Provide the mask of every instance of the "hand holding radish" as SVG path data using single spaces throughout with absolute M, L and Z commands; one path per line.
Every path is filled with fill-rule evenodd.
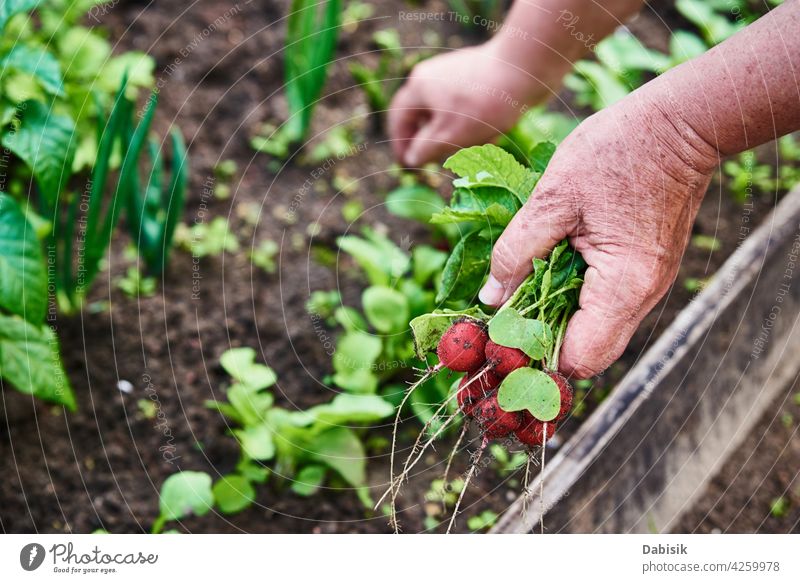
M 556 244 L 566 237 L 588 264 L 579 309 L 570 321 L 560 356 L 560 370 L 566 375 L 585 379 L 602 371 L 619 357 L 642 319 L 655 305 L 674 280 L 698 209 L 717 159 L 712 148 L 699 139 L 693 140 L 676 128 L 676 118 L 634 93 L 626 100 L 585 120 L 559 147 L 533 193 L 497 241 L 492 254 L 491 277 L 481 292 L 481 301 L 490 305 L 501 305 L 530 271 L 533 257 L 545 257 Z

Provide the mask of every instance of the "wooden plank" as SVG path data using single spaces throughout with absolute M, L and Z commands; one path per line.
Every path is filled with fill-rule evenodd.
M 521 499 L 516 500 L 494 528 L 493 533 L 530 532 L 539 522 L 542 507 L 546 510 L 545 532 L 666 532 L 679 521 L 722 465 L 750 431 L 759 431 L 756 423 L 781 390 L 786 390 L 798 376 L 800 361 L 800 187 L 785 197 L 762 225 L 751 234 L 721 268 L 703 292 L 692 301 L 586 422 L 547 464 L 544 474 L 544 500 L 539 498 L 541 474 L 532 483 L 533 496 L 523 517 Z

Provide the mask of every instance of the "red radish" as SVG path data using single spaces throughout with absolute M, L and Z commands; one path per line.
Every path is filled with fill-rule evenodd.
M 531 360 L 521 349 L 506 347 L 489 340 L 486 344 L 485 353 L 486 360 L 491 363 L 495 372 L 502 377 L 506 376 L 514 370 L 528 366 Z
M 543 445 L 545 441 L 553 436 L 555 432 L 555 421 L 547 422 L 547 434 L 544 440 L 544 423 L 536 419 L 528 411 L 523 411 L 521 427 L 515 431 L 515 435 L 520 442 L 530 447 Z
M 501 380 L 492 370 L 488 369 L 477 374 L 468 374 L 463 377 L 459 384 L 457 399 L 460 408 L 463 413 L 468 416 L 472 416 L 474 409 L 478 402 L 488 394 L 499 386 Z
M 558 415 L 552 422 L 555 423 L 565 418 L 569 413 L 572 407 L 573 395 L 573 390 L 566 377 L 557 372 L 548 372 L 549 376 L 556 382 L 560 392 L 561 406 Z
M 439 342 L 437 349 L 437 354 L 442 364 L 450 370 L 460 372 L 473 372 L 479 369 L 485 363 L 484 354 L 485 347 L 488 340 L 488 335 L 484 327 L 473 320 L 463 319 L 454 323 L 445 333 Z
M 485 398 L 475 407 L 474 414 L 480 425 L 486 437 L 493 439 L 501 438 L 516 430 L 520 427 L 522 420 L 522 415 L 517 412 L 508 412 L 501 409 L 498 403 L 496 395 L 493 394 Z

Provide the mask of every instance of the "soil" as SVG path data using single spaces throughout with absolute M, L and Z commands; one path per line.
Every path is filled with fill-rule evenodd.
M 242 244 L 240 252 L 198 260 L 177 249 L 155 297 L 130 299 L 113 283 L 129 266 L 124 235 L 114 242 L 106 271 L 97 280 L 88 309 L 55 322 L 65 363 L 80 409 L 72 415 L 12 391 L 2 391 L 5 422 L 0 428 L 0 528 L 5 532 L 147 532 L 158 513 L 158 490 L 165 479 L 179 469 L 204 470 L 216 477 L 231 470 L 239 452 L 220 415 L 205 408 L 203 402 L 219 396 L 226 382 L 218 357 L 231 346 L 254 346 L 280 376 L 275 395 L 280 406 L 304 408 L 330 399 L 335 390 L 323 380 L 330 371 L 330 358 L 304 306 L 311 290 L 340 288 L 346 304 L 357 305 L 361 283 L 344 257 L 329 266 L 318 260 L 318 246 L 334 248 L 336 236 L 367 225 L 386 230 L 394 240 L 425 241 L 426 228 L 392 216 L 383 207 L 383 195 L 396 185 L 385 136 L 366 120 L 367 108 L 363 94 L 353 86 L 344 57 L 333 66 L 325 96 L 316 110 L 311 137 L 341 123 L 356 124 L 360 153 L 321 171 L 314 164 L 276 164 L 250 148 L 249 141 L 264 121 L 285 118 L 280 53 L 287 2 L 198 0 L 187 8 L 180 3 L 126 0 L 115 5 L 102 17 L 121 50 L 144 50 L 156 58 L 160 93 L 157 130 L 179 124 L 190 147 L 192 170 L 186 223 L 225 216 Z M 791 484 L 800 453 L 795 426 L 786 429 L 779 421 L 775 432 L 754 436 L 747 468 L 726 468 L 680 530 L 796 530 L 800 505 L 796 490 L 790 495 L 793 509 L 786 518 L 763 520 L 772 499 Z M 333 486 L 308 499 L 290 492 L 285 481 L 273 475 L 252 508 L 230 517 L 213 513 L 174 525 L 185 532 L 388 532 L 386 517 L 366 510 L 355 494 Z M 643 324 L 622 359 L 582 395 L 588 413 L 691 298 L 683 283 L 685 279 L 710 277 L 737 245 L 742 212 L 723 188 L 715 184 L 702 206 L 694 232 L 717 237 L 722 247 L 713 251 L 689 247 L 675 286 Z M 431 28 L 448 48 L 478 42 L 480 33 L 466 33 L 453 22 L 436 22 L 423 26 L 396 17 L 405 5 L 379 1 L 373 18 L 341 37 L 337 54 L 350 58 L 372 50 L 371 32 L 394 25 L 407 48 L 431 45 Z M 480 472 L 465 498 L 464 517 L 488 509 L 501 513 L 520 492 L 520 472 L 502 478 L 495 470 Z M 426 467 L 405 486 L 401 519 L 407 532 L 426 530 L 424 493 L 442 470 L 447 443 L 426 458 Z M 279 267 L 274 275 L 252 267 L 246 249 L 267 238 L 280 242 Z M 234 159 L 239 169 L 229 201 L 210 196 L 217 162 Z M 643 15 L 631 26 L 657 46 L 664 43 L 666 29 L 660 18 L 675 19 L 668 9 L 657 16 Z M 369 466 L 374 496 L 387 480 L 388 451 L 373 451 Z M 354 225 L 342 219 L 341 205 L 357 196 L 366 209 Z M 331 184 L 335 175 L 358 181 L 355 194 L 339 193 Z M 775 201 L 769 197 L 755 201 L 754 220 L 764 217 Z M 158 418 L 150 420 L 137 404 L 142 398 L 155 403 Z M 560 429 L 555 444 L 567 438 L 581 419 L 573 418 Z M 425 11 L 449 12 L 445 2 L 424 2 Z M 407 422 L 402 439 L 406 447 L 419 426 Z M 466 470 L 467 454 L 457 456 L 452 475 Z M 787 403 L 782 410 L 800 417 L 797 406 Z M 118 389 L 120 380 L 133 384 L 130 394 Z M 297 221 L 286 221 L 288 210 L 296 211 Z M 109 301 L 108 311 L 91 309 Z M 358 56 L 370 62 L 374 53 Z M 457 526 L 466 531 L 466 517 Z M 314 186 L 303 194 L 308 179 Z

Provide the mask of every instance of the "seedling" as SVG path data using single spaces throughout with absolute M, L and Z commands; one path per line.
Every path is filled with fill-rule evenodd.
M 376 67 L 372 68 L 360 63 L 350 63 L 349 68 L 350 72 L 358 86 L 364 91 L 370 109 L 375 113 L 385 112 L 388 108 L 392 97 L 399 88 L 408 73 L 424 56 L 419 54 L 405 57 L 403 51 L 397 29 L 385 29 L 373 33 L 373 42 L 380 53 Z
M 270 274 L 275 273 L 277 266 L 275 258 L 279 250 L 278 244 L 274 241 L 269 239 L 264 239 L 257 246 L 250 250 L 249 255 L 252 264 Z
M 319 100 L 326 78 L 328 66 L 332 60 L 338 36 L 341 14 L 341 0 L 327 0 L 320 2 L 313 0 L 292 0 L 287 22 L 287 30 L 284 51 L 284 67 L 286 94 L 289 110 L 289 118 L 283 126 L 273 129 L 265 127 L 261 137 L 251 142 L 255 149 L 266 152 L 277 157 L 286 158 L 292 147 L 303 142 L 309 130 L 314 108 Z
M 233 253 L 239 250 L 239 243 L 237 238 L 229 229 L 227 220 L 222 217 L 216 217 L 209 223 L 197 223 L 190 227 L 183 224 L 178 225 L 175 235 L 176 242 L 195 257 L 218 256 L 227 251 Z
M 154 532 L 160 531 L 166 522 L 180 519 L 190 513 L 202 516 L 213 504 L 221 513 L 232 514 L 251 506 L 256 496 L 256 486 L 265 482 L 270 473 L 266 463 L 274 463 L 278 474 L 291 480 L 291 490 L 300 496 L 309 496 L 318 491 L 333 474 L 355 489 L 361 500 L 370 503 L 366 483 L 366 453 L 355 426 L 377 422 L 392 414 L 392 406 L 378 396 L 338 394 L 330 403 L 314 406 L 307 410 L 287 410 L 274 405 L 274 398 L 269 389 L 278 381 L 275 373 L 268 366 L 255 362 L 256 352 L 250 348 L 233 348 L 223 354 L 219 362 L 234 382 L 226 390 L 227 401 L 207 401 L 206 406 L 221 413 L 231 423 L 230 432 L 237 440 L 241 448 L 240 458 L 234 472 L 225 475 L 212 485 L 211 477 L 201 472 L 182 472 L 170 477 L 162 487 L 160 515 L 153 527 Z
M 127 296 L 131 298 L 149 297 L 154 295 L 156 291 L 156 278 L 149 276 L 143 276 L 137 267 L 131 265 L 128 269 L 125 275 L 116 279 L 116 286 Z

